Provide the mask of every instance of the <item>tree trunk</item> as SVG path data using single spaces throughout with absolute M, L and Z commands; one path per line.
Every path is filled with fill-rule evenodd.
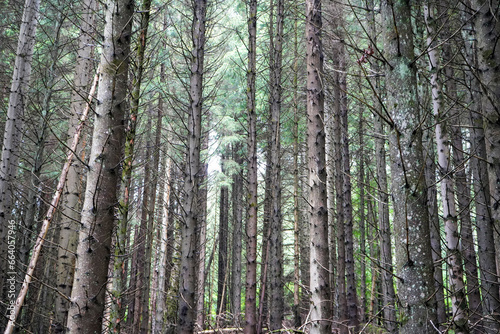
M 228 238 L 229 208 L 229 190 L 226 185 L 222 185 L 220 189 L 220 203 L 219 218 L 219 238 L 218 267 L 217 304 L 217 314 L 218 318 L 217 321 L 218 327 L 220 326 L 224 327 L 224 323 L 220 321 L 227 309 L 227 296 L 228 286 L 227 282 Z M 221 157 L 221 170 L 224 175 L 225 169 L 224 165 L 226 158 L 224 154 Z
M 196 242 L 197 238 L 198 225 L 201 215 L 198 201 L 199 187 L 199 177 L 201 166 L 200 162 L 203 94 L 204 55 L 205 49 L 205 32 L 207 5 L 207 0 L 195 0 L 192 4 L 193 17 L 192 26 L 192 49 L 190 63 L 190 85 L 187 130 L 187 141 L 186 164 L 184 177 L 181 223 L 181 267 L 179 288 L 178 333 L 192 334 L 195 328 L 196 316 L 196 303 L 195 299 L 197 252 Z
M 388 114 L 391 124 L 390 142 L 391 152 L 392 185 L 394 197 L 396 244 L 396 274 L 398 278 L 398 293 L 401 304 L 401 333 L 433 333 L 436 320 L 436 309 L 433 299 L 433 267 L 431 246 L 429 240 L 429 220 L 426 199 L 426 186 L 422 171 L 425 163 L 422 152 L 421 122 L 418 104 L 416 70 L 412 64 L 414 59 L 413 40 L 411 25 L 411 5 L 406 1 L 382 1 L 382 10 L 384 29 L 384 42 L 385 58 L 388 62 L 386 76 L 388 94 L 387 103 Z
M 242 205 L 243 197 L 243 177 L 239 169 L 233 176 L 232 189 L 233 228 L 232 238 L 233 242 L 232 252 L 231 293 L 231 312 L 234 318 L 233 325 L 239 327 L 240 325 L 241 303 L 241 279 L 242 233 L 243 209 Z M 243 163 L 243 159 L 241 151 L 242 147 L 240 143 L 234 144 L 232 150 L 233 160 L 241 167 Z
M 459 247 L 458 220 L 458 215 L 456 210 L 454 188 L 453 180 L 451 176 L 452 164 L 451 165 L 450 142 L 447 123 L 445 119 L 448 116 L 443 113 L 441 85 L 439 78 L 440 72 L 438 60 L 439 56 L 434 42 L 435 38 L 435 21 L 433 8 L 427 2 L 424 6 L 424 12 L 428 35 L 427 40 L 429 64 L 429 69 L 431 73 L 432 101 L 433 109 L 436 120 L 435 133 L 438 156 L 439 175 L 442 177 L 441 182 L 441 189 L 442 207 L 445 224 L 448 268 L 449 268 L 449 286 L 451 294 L 452 314 L 453 327 L 457 333 L 468 333 L 468 317 L 463 270 L 462 257 Z
M 311 295 L 310 334 L 325 334 L 331 332 L 331 322 L 332 318 L 329 280 L 328 217 L 327 204 L 325 146 L 324 111 L 324 93 L 322 81 L 320 77 L 323 72 L 323 55 L 321 33 L 322 26 L 321 9 L 321 0 L 306 0 L 306 35 L 307 51 L 306 55 L 307 71 L 307 136 L 309 180 L 309 220 L 311 232 L 310 239 L 311 250 L 310 275 L 310 285 Z
M 472 6 L 476 12 L 475 25 L 477 42 L 478 68 L 478 75 L 482 92 L 481 102 L 482 108 L 487 162 L 487 168 L 489 179 L 489 192 L 485 195 L 490 197 L 491 203 L 490 209 L 492 221 L 486 221 L 481 225 L 482 229 L 478 235 L 480 257 L 483 252 L 484 263 L 480 260 L 482 282 L 483 312 L 487 318 L 485 325 L 490 333 L 497 332 L 500 328 L 500 303 L 498 270 L 497 265 L 493 259 L 497 256 L 494 244 L 494 229 L 498 230 L 500 226 L 500 177 L 500 122 L 500 114 L 497 109 L 500 104 L 500 54 L 497 49 L 498 41 L 500 37 L 500 24 L 497 19 L 499 12 L 500 4 L 498 0 L 487 1 L 483 0 L 471 0 Z M 484 226 L 491 223 L 491 227 Z
M 134 4 L 128 0 L 109 0 L 107 4 L 103 54 L 101 58 L 101 67 L 102 73 L 97 98 L 99 102 L 95 111 L 97 116 L 94 125 L 93 140 L 89 162 L 89 168 L 77 250 L 77 258 L 71 298 L 72 304 L 69 312 L 67 326 L 72 333 L 93 333 L 101 331 L 104 306 L 105 287 L 108 277 L 108 266 L 110 258 L 111 240 L 115 218 L 114 211 L 117 201 L 117 193 L 119 178 L 119 168 L 122 157 L 122 146 L 124 138 L 124 130 L 123 122 L 126 106 L 128 70 L 128 58 L 130 50 L 131 21 Z
M 198 269 L 198 277 L 196 294 L 197 304 L 197 325 L 200 330 L 203 330 L 205 321 L 204 299 L 205 295 L 206 269 L 205 270 L 206 247 L 207 237 L 206 239 L 207 227 L 207 205 L 208 187 L 207 183 L 208 173 L 208 164 L 205 160 L 203 167 L 202 173 L 200 176 L 200 186 L 199 202 L 202 217 L 201 215 L 197 244 L 199 248 L 199 253 L 200 255 Z M 208 133 L 203 137 L 202 151 L 207 151 L 209 147 L 209 137 Z
M 375 144 L 376 178 L 377 176 L 378 219 L 380 230 L 379 238 L 380 250 L 382 284 L 383 314 L 383 320 L 384 328 L 391 333 L 395 333 L 397 328 L 395 302 L 396 298 L 394 289 L 393 268 L 391 227 L 389 215 L 389 200 L 386 155 L 386 131 L 384 125 L 384 120 L 379 115 L 383 115 L 383 107 L 378 100 L 375 105 L 378 114 L 374 118 Z M 375 14 L 374 15 L 375 6 L 373 0 L 369 0 L 368 6 L 371 10 L 368 15 L 370 34 L 374 38 L 373 43 L 376 44 L 377 40 L 376 38 L 377 34 Z M 380 78 L 375 77 L 375 85 L 376 93 L 379 97 L 383 94 L 383 90 Z M 380 73 L 380 63 L 374 60 L 371 65 L 375 73 Z
M 247 21 L 249 38 L 248 47 L 247 93 L 247 124 L 248 132 L 247 145 L 248 163 L 247 168 L 248 190 L 247 217 L 246 229 L 247 247 L 246 291 L 245 308 L 245 323 L 244 334 L 254 334 L 256 331 L 257 320 L 256 315 L 256 290 L 257 268 L 257 222 L 258 196 L 257 187 L 258 177 L 257 154 L 257 126 L 256 103 L 256 66 L 257 0 L 250 0 L 247 2 L 249 15 Z
M 282 226 L 281 199 L 281 165 L 280 161 L 281 155 L 280 127 L 281 119 L 282 88 L 282 52 L 284 17 L 284 0 L 277 0 L 276 23 L 276 34 L 271 47 L 271 51 L 273 54 L 273 61 L 271 65 L 271 107 L 270 160 L 271 164 L 270 187 L 270 214 L 269 225 L 270 229 L 269 248 L 269 266 L 268 270 L 269 294 L 270 299 L 269 308 L 270 312 L 269 325 L 269 330 L 276 331 L 281 330 L 284 313 L 283 277 Z
M 31 67 L 33 50 L 35 42 L 35 35 L 40 4 L 40 0 L 26 0 L 19 35 L 11 87 L 3 140 L 2 154 L 0 165 L 0 236 L 1 240 L 0 249 L 0 259 L 7 259 L 7 232 L 11 215 L 13 194 L 13 188 L 17 174 L 19 157 L 19 153 L 24 126 L 24 117 L 25 101 L 31 74 Z M 2 300 L 7 300 L 6 295 L 6 290 L 4 285 L 7 281 L 7 261 L 1 261 L 0 266 L 0 296 Z M 1 314 L 6 314 L 3 304 L 0 308 Z M 5 319 L 2 319 L 0 324 L 5 324 Z
M 359 124 L 358 128 L 359 144 L 358 156 L 359 162 L 358 180 L 359 198 L 359 227 L 360 239 L 359 241 L 360 253 L 362 257 L 360 268 L 361 273 L 360 304 L 361 317 L 360 320 L 363 324 L 365 322 L 366 312 L 366 296 L 367 294 L 366 277 L 366 241 L 365 194 L 365 152 L 364 147 L 365 143 L 363 131 L 364 131 L 364 121 L 363 108 L 359 107 Z
M 74 158 L 68 172 L 62 207 L 58 247 L 56 275 L 58 293 L 55 294 L 55 304 L 54 325 L 55 331 L 62 330 L 66 324 L 68 311 L 70 306 L 68 300 L 60 295 L 71 296 L 74 272 L 75 254 L 77 246 L 78 235 L 77 231 L 80 218 L 80 195 L 82 188 L 80 177 L 82 171 L 79 158 Z M 84 98 L 91 82 L 93 45 L 92 40 L 92 31 L 94 24 L 96 0 L 85 0 L 82 4 L 82 18 L 80 22 L 81 32 L 79 39 L 79 48 L 77 52 L 77 62 L 75 68 L 75 75 L 71 97 L 69 126 L 67 133 L 69 146 L 79 123 L 79 116 L 87 102 Z M 80 154 L 81 146 L 79 145 L 75 153 Z

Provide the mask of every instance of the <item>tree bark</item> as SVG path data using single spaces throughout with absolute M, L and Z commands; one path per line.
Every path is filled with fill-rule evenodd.
M 270 301 L 269 306 L 270 313 L 269 324 L 270 331 L 277 331 L 281 329 L 284 315 L 283 273 L 282 228 L 281 195 L 281 142 L 280 137 L 281 115 L 282 93 L 282 57 L 284 17 L 284 0 L 277 0 L 276 9 L 276 33 L 271 46 L 271 51 L 273 54 L 273 61 L 271 65 L 271 107 L 270 160 L 271 164 L 270 187 L 270 226 L 269 251 L 269 268 L 268 272 L 269 292 Z
M 128 61 L 133 10 L 133 3 L 129 0 L 111 0 L 107 2 L 106 23 L 104 30 L 104 46 L 101 58 L 101 78 L 97 96 L 98 104 L 95 111 L 97 117 L 94 124 L 93 141 L 89 161 L 89 168 L 81 221 L 73 287 L 71 298 L 72 304 L 69 312 L 67 326 L 72 333 L 93 333 L 101 331 L 104 306 L 105 287 L 107 283 L 111 244 L 111 238 L 115 221 L 114 212 L 117 201 L 117 193 L 119 178 L 119 168 L 122 157 L 122 149 L 125 129 L 123 123 L 126 106 L 128 71 Z
M 233 176 L 232 188 L 233 230 L 232 236 L 233 244 L 232 250 L 231 295 L 231 312 L 233 316 L 233 325 L 240 327 L 241 302 L 241 290 L 242 286 L 241 282 L 242 252 L 242 232 L 243 210 L 242 202 L 243 198 L 243 177 L 239 169 Z M 233 160 L 241 167 L 243 163 L 242 153 L 239 151 L 243 148 L 239 142 L 232 146 L 232 150 Z
M 483 313 L 487 317 L 485 327 L 492 333 L 500 330 L 500 305 L 498 269 L 494 259 L 497 255 L 494 245 L 494 229 L 498 232 L 500 225 L 500 169 L 500 114 L 498 108 L 500 104 L 500 52 L 496 49 L 500 38 L 500 24 L 497 19 L 499 12 L 500 4 L 498 0 L 487 1 L 483 0 L 471 0 L 472 6 L 476 12 L 475 24 L 477 43 L 478 66 L 477 72 L 482 90 L 481 104 L 483 116 L 485 147 L 486 145 L 487 168 L 489 180 L 489 193 L 485 194 L 491 198 L 491 221 L 485 221 L 478 236 L 480 258 L 482 252 L 484 261 L 480 261 L 482 280 Z M 491 224 L 491 227 L 484 225 Z
M 422 134 L 420 114 L 418 104 L 416 70 L 414 65 L 413 34 L 411 27 L 411 7 L 409 2 L 401 0 L 382 2 L 382 11 L 384 31 L 384 44 L 385 58 L 388 63 L 386 67 L 386 78 L 388 94 L 387 103 L 388 114 L 391 124 L 390 142 L 391 154 L 392 185 L 394 198 L 396 243 L 396 274 L 398 278 L 398 293 L 401 304 L 401 333 L 433 333 L 436 320 L 436 308 L 433 299 L 433 266 L 429 236 L 429 220 L 426 199 L 426 184 L 423 176 L 424 164 L 422 149 Z
M 328 267 L 329 267 L 327 193 L 326 184 L 325 130 L 324 117 L 324 91 L 321 77 L 323 73 L 323 54 L 321 34 L 322 25 L 321 8 L 321 0 L 306 0 L 306 35 L 307 51 L 306 55 L 307 71 L 307 136 L 309 180 L 308 184 L 309 190 L 309 220 L 311 232 L 310 239 L 311 252 L 310 273 L 311 306 L 310 321 L 310 334 L 323 334 L 330 333 L 332 317 Z
M 3 140 L 2 154 L 0 164 L 0 236 L 1 240 L 0 249 L 0 290 L 0 296 L 2 300 L 6 300 L 6 293 L 4 285 L 8 278 L 7 273 L 7 257 L 8 233 L 14 195 L 13 188 L 17 174 L 19 157 L 19 153 L 24 126 L 24 117 L 25 101 L 31 74 L 31 67 L 33 50 L 35 42 L 35 35 L 40 4 L 40 0 L 26 0 L 19 35 L 11 87 Z M 0 308 L 1 314 L 6 314 L 3 304 Z M 5 325 L 5 318 L 0 323 Z
M 82 188 L 80 177 L 82 170 L 79 159 L 73 158 L 68 173 L 61 214 L 56 273 L 57 287 L 58 291 L 65 296 L 71 295 L 74 272 L 75 254 L 77 246 L 78 235 L 77 231 L 80 218 L 80 195 Z M 93 62 L 91 57 L 93 53 L 92 32 L 94 25 L 96 0 L 85 0 L 82 4 L 82 15 L 80 23 L 81 33 L 79 40 L 73 85 L 70 108 L 71 112 L 67 134 L 68 142 L 72 139 L 79 123 L 79 115 L 87 102 L 83 98 L 90 85 Z M 66 323 L 67 316 L 70 305 L 67 299 L 56 293 L 55 298 L 54 328 L 63 330 Z M 75 154 L 80 154 L 81 146 L 76 149 Z
M 224 318 L 224 314 L 227 310 L 227 296 L 228 286 L 227 282 L 228 248 L 229 201 L 229 189 L 226 185 L 222 185 L 220 189 L 219 210 L 219 232 L 218 270 L 217 293 L 217 314 L 218 318 L 217 321 L 218 327 L 220 326 L 224 327 L 224 323 L 221 321 L 221 317 Z M 225 171 L 224 165 L 226 158 L 224 153 L 221 157 L 221 171 L 224 175 Z
M 248 163 L 247 168 L 248 190 L 247 217 L 246 229 L 247 247 L 246 291 L 245 306 L 245 323 L 244 334 L 255 334 L 257 324 L 256 311 L 256 291 L 257 269 L 257 224 L 258 198 L 257 185 L 258 177 L 257 154 L 257 135 L 256 94 L 256 66 L 257 0 L 249 0 L 247 3 L 249 16 L 247 22 L 249 38 L 248 47 L 247 93 L 247 124 L 248 132 L 247 145 Z
M 424 6 L 424 13 L 427 29 L 427 46 L 430 48 L 428 53 L 432 98 L 433 111 L 436 119 L 435 134 L 438 157 L 439 174 L 441 177 L 441 192 L 443 216 L 445 221 L 445 226 L 447 253 L 447 258 L 449 270 L 449 286 L 451 294 L 452 314 L 453 327 L 457 333 L 469 333 L 467 322 L 468 318 L 467 302 L 465 294 L 465 285 L 464 281 L 462 257 L 459 247 L 458 216 L 455 203 L 455 196 L 453 180 L 451 176 L 452 169 L 450 147 L 450 140 L 446 118 L 448 116 L 443 113 L 442 89 L 439 76 L 441 73 L 438 61 L 439 56 L 437 47 L 435 45 L 435 21 L 433 8 L 427 2 Z
M 196 316 L 195 297 L 197 256 L 196 235 L 199 227 L 198 223 L 201 217 L 198 200 L 199 190 L 199 177 L 201 166 L 200 162 L 203 94 L 204 55 L 206 38 L 205 34 L 206 24 L 207 0 L 195 0 L 192 4 L 193 17 L 192 26 L 192 49 L 190 62 L 190 84 L 187 129 L 187 142 L 186 163 L 184 177 L 181 223 L 181 267 L 179 288 L 178 333 L 192 334 L 195 328 Z

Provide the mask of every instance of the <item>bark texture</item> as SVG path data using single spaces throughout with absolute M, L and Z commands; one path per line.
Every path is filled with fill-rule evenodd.
M 1 240 L 0 247 L 0 297 L 4 298 L 5 294 L 4 285 L 7 279 L 7 244 L 8 246 L 7 234 L 8 226 L 11 215 L 14 192 L 13 188 L 17 174 L 18 168 L 19 154 L 24 126 L 24 117 L 25 101 L 31 74 L 31 67 L 40 0 L 26 0 L 24 6 L 22 21 L 20 29 L 10 93 L 2 147 L 0 166 L 0 236 Z M 5 315 L 5 309 L 2 304 L 0 311 Z M 6 320 L 2 318 L 0 325 Z
M 485 325 L 491 333 L 498 331 L 500 327 L 500 308 L 499 281 L 497 264 L 491 259 L 497 257 L 494 245 L 495 229 L 498 233 L 500 225 L 500 101 L 500 52 L 499 48 L 500 34 L 500 24 L 498 17 L 500 10 L 500 2 L 496 0 L 471 0 L 473 8 L 477 12 L 475 18 L 475 25 L 477 42 L 478 74 L 482 90 L 481 107 L 483 115 L 484 137 L 486 146 L 487 168 L 489 180 L 490 211 L 492 221 L 484 224 L 492 224 L 492 228 L 486 228 L 478 234 L 479 252 L 484 254 L 482 264 L 480 259 L 482 279 L 483 312 L 487 319 Z M 490 258 L 487 262 L 485 257 Z
M 284 0 L 277 0 L 276 7 L 276 29 L 271 51 L 273 54 L 271 68 L 271 94 L 270 147 L 270 160 L 271 164 L 270 169 L 270 210 L 269 225 L 270 229 L 268 242 L 269 252 L 269 272 L 268 276 L 269 288 L 269 309 L 270 313 L 269 322 L 269 329 L 273 331 L 281 329 L 284 315 L 283 277 L 282 224 L 281 199 L 281 143 L 280 138 L 281 116 L 282 90 L 282 57 L 284 18 Z
M 247 3 L 249 16 L 247 21 L 249 38 L 248 47 L 247 91 L 247 122 L 248 132 L 247 145 L 248 163 L 247 168 L 248 190 L 247 216 L 246 229 L 247 246 L 246 263 L 246 289 L 245 312 L 245 323 L 244 334 L 252 334 L 256 332 L 257 321 L 256 314 L 257 247 L 257 216 L 258 202 L 257 181 L 258 177 L 257 154 L 257 121 L 255 97 L 256 97 L 256 55 L 257 11 L 257 0 L 249 0 Z
M 196 311 L 195 290 L 197 278 L 197 257 L 196 236 L 199 226 L 198 224 L 201 212 L 198 203 L 200 164 L 203 93 L 203 84 L 206 20 L 207 0 L 194 0 L 192 4 L 192 44 L 190 71 L 190 84 L 187 129 L 187 143 L 186 162 L 184 177 L 181 223 L 181 258 L 180 269 L 178 323 L 178 333 L 192 334 L 194 330 L 196 319 Z
M 124 136 L 124 117 L 126 106 L 128 70 L 128 60 L 130 49 L 131 20 L 134 8 L 132 0 L 109 0 L 106 9 L 106 24 L 104 30 L 104 45 L 101 60 L 101 75 L 97 97 L 96 117 L 94 125 L 93 139 L 88 168 L 86 189 L 79 234 L 79 243 L 77 249 L 77 259 L 71 297 L 71 306 L 68 317 L 67 328 L 73 333 L 101 333 L 104 308 L 105 287 L 107 283 L 112 234 L 115 221 L 115 211 L 117 203 L 117 193 Z
M 82 190 L 80 175 L 82 171 L 79 160 L 74 158 L 69 169 L 62 206 L 58 249 L 56 275 L 58 292 L 70 297 L 72 288 L 75 259 L 74 255 L 76 251 L 78 235 L 77 231 L 80 218 L 80 194 Z M 71 95 L 70 117 L 68 131 L 68 147 L 73 137 L 79 123 L 79 115 L 87 103 L 84 98 L 89 88 L 93 69 L 92 55 L 93 51 L 92 34 L 96 1 L 92 0 L 87 0 L 82 3 L 82 14 L 80 23 L 81 29 L 81 34 L 79 38 L 79 47 L 77 53 L 77 62 L 75 68 L 74 89 Z M 55 294 L 55 330 L 61 330 L 65 327 L 69 306 L 69 302 L 59 294 Z M 80 154 L 80 146 L 75 153 Z
M 387 94 L 387 107 L 392 127 L 390 133 L 391 167 L 393 180 L 392 187 L 394 196 L 396 247 L 396 274 L 398 278 L 398 293 L 401 305 L 400 310 L 401 333 L 433 333 L 435 330 L 433 326 L 436 322 L 436 311 L 433 299 L 433 275 L 434 271 L 429 238 L 429 221 L 426 197 L 427 193 L 424 175 L 424 161 L 422 151 L 422 134 L 420 113 L 418 103 L 416 69 L 414 64 L 413 35 L 411 27 L 411 7 L 409 2 L 402 0 L 395 1 L 382 1 L 385 58 L 388 62 L 386 66 Z
M 325 334 L 331 332 L 331 296 L 329 282 L 328 214 L 327 207 L 326 170 L 325 130 L 324 117 L 324 91 L 322 82 L 323 68 L 323 52 L 321 36 L 322 23 L 321 10 L 321 0 L 306 0 L 306 39 L 307 49 L 306 53 L 307 73 L 307 135 L 309 180 L 308 184 L 309 190 L 309 201 L 310 244 L 311 250 L 310 259 L 310 287 L 311 293 L 310 334 Z

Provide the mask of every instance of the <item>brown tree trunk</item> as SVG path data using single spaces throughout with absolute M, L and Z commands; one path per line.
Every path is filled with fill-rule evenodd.
M 127 95 L 128 61 L 133 9 L 133 3 L 128 0 L 109 0 L 107 4 L 103 54 L 101 58 L 101 77 L 97 98 L 99 102 L 95 111 L 97 116 L 94 125 L 93 140 L 89 162 L 89 167 L 77 252 L 77 259 L 71 299 L 73 303 L 69 312 L 67 326 L 72 333 L 93 333 L 101 331 L 104 306 L 105 287 L 108 277 L 108 266 L 110 258 L 111 240 L 115 220 L 114 211 L 117 201 L 117 193 L 119 178 L 119 168 L 122 157 L 122 148 L 125 130 L 123 124 Z
M 199 189 L 199 177 L 201 166 L 200 162 L 203 94 L 204 55 L 206 38 L 205 34 L 206 24 L 207 0 L 194 0 L 192 4 L 193 17 L 192 26 L 192 49 L 190 62 L 190 85 L 187 130 L 187 141 L 186 164 L 184 177 L 181 223 L 181 267 L 179 288 L 178 333 L 192 334 L 195 328 L 196 316 L 196 303 L 195 296 L 196 280 L 197 249 L 196 242 L 201 214 L 198 201 Z

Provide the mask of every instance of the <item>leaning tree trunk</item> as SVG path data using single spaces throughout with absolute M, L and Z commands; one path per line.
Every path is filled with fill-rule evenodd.
M 17 173 L 19 157 L 19 152 L 24 125 L 24 117 L 25 101 L 31 74 L 31 67 L 33 50 L 35 42 L 35 36 L 40 0 L 26 0 L 19 35 L 11 87 L 3 140 L 2 154 L 0 164 L 0 236 L 1 240 L 0 247 L 0 296 L 2 300 L 6 300 L 4 293 L 4 285 L 7 279 L 7 244 L 7 231 L 12 208 L 13 190 L 14 183 Z M 2 302 L 0 309 L 1 315 L 5 314 L 5 309 Z M 4 324 L 5 320 L 3 316 L 0 325 Z
M 247 23 L 249 36 L 248 51 L 247 92 L 247 116 L 248 130 L 247 145 L 248 163 L 247 168 L 248 190 L 247 217 L 246 227 L 247 247 L 246 291 L 245 304 L 245 323 L 244 334 L 255 334 L 257 325 L 256 302 L 257 260 L 257 234 L 258 190 L 257 186 L 258 178 L 257 153 L 257 126 L 256 103 L 256 60 L 257 8 L 257 0 L 249 0 L 248 3 L 249 10 Z
M 61 296 L 70 296 L 72 288 L 75 258 L 78 236 L 77 230 L 80 219 L 80 203 L 81 183 L 80 179 L 81 167 L 79 158 L 74 158 L 68 172 L 65 191 L 62 206 L 57 259 L 56 276 L 58 293 L 55 294 L 55 302 L 54 327 L 63 329 L 66 323 L 67 316 L 70 305 L 67 299 Z M 77 62 L 75 66 L 75 75 L 71 97 L 70 114 L 69 124 L 67 133 L 69 146 L 79 123 L 79 115 L 87 102 L 84 98 L 91 82 L 93 45 L 92 40 L 92 31 L 94 23 L 96 0 L 85 0 L 82 5 L 82 17 L 80 22 L 81 32 L 79 39 L 79 48 L 77 54 Z M 80 146 L 75 153 L 80 154 Z
M 423 171 L 425 165 L 422 152 L 422 134 L 420 112 L 418 103 L 416 69 L 413 64 L 414 58 L 410 3 L 404 0 L 382 1 L 382 10 L 384 30 L 384 46 L 386 63 L 387 103 L 388 115 L 391 123 L 390 144 L 391 168 L 392 172 L 395 216 L 394 223 L 396 235 L 396 275 L 398 279 L 398 293 L 400 302 L 401 326 L 401 333 L 433 333 L 435 330 L 433 326 L 436 322 L 436 311 L 433 299 L 433 264 L 429 239 L 429 222 L 426 198 L 426 187 Z
M 494 230 L 498 231 L 500 227 L 500 179 L 500 124 L 500 113 L 498 107 L 500 103 L 500 53 L 498 49 L 498 44 L 500 37 L 500 24 L 498 17 L 500 10 L 500 2 L 496 0 L 471 0 L 472 6 L 476 12 L 475 24 L 477 43 L 478 67 L 478 74 L 482 91 L 481 103 L 482 107 L 488 173 L 489 179 L 490 194 L 491 206 L 490 206 L 493 229 L 488 228 L 480 233 L 485 235 L 478 236 L 479 251 L 486 253 L 488 258 L 492 259 L 497 256 L 494 245 Z M 498 269 L 495 261 L 486 261 L 482 262 L 480 257 L 480 262 L 482 278 L 482 296 L 484 301 L 483 308 L 484 315 L 488 318 L 485 324 L 491 334 L 500 330 L 500 303 Z
M 130 50 L 130 38 L 134 6 L 131 0 L 108 0 L 106 9 L 106 24 L 104 30 L 104 46 L 101 58 L 101 76 L 97 98 L 99 102 L 95 111 L 96 117 L 94 124 L 93 141 L 88 166 L 87 183 L 81 221 L 73 287 L 71 296 L 72 304 L 69 312 L 67 326 L 72 333 L 92 333 L 101 332 L 104 307 L 105 291 L 103 287 L 107 284 L 112 234 L 115 220 L 115 207 L 117 203 L 117 193 L 119 178 L 119 167 L 122 160 L 122 152 L 124 133 L 123 121 L 126 108 L 128 69 L 128 58 Z
M 323 72 L 323 52 L 321 34 L 322 25 L 321 10 L 321 0 L 306 0 L 306 35 L 307 51 L 306 55 L 307 71 L 307 136 L 309 180 L 309 220 L 311 233 L 310 238 L 311 255 L 310 270 L 311 309 L 310 318 L 310 334 L 325 334 L 331 332 L 331 322 L 332 318 L 329 279 L 328 214 L 327 209 L 325 130 L 324 117 L 324 91 L 321 76 Z
M 192 26 L 192 46 L 190 70 L 190 85 L 187 130 L 187 143 L 186 162 L 184 178 L 181 222 L 181 253 L 179 293 L 178 324 L 178 333 L 192 334 L 195 328 L 196 314 L 195 288 L 197 279 L 196 235 L 201 214 L 198 203 L 200 163 L 202 117 L 204 57 L 205 47 L 205 31 L 207 4 L 207 0 L 194 0 L 192 4 L 193 15 Z

